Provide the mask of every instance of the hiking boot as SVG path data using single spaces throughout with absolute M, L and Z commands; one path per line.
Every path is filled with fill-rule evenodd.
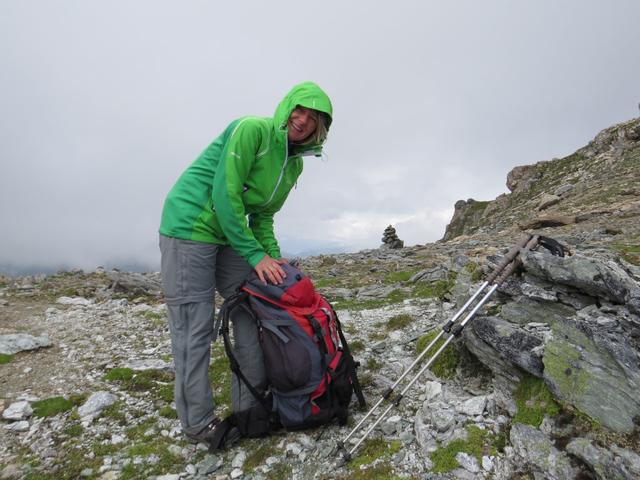
M 187 434 L 188 439 L 196 443 L 204 443 L 208 445 L 210 451 L 219 450 L 230 447 L 231 445 L 236 443 L 241 437 L 239 430 L 235 427 L 231 425 L 228 419 L 222 421 L 216 417 L 201 431 L 197 434 Z

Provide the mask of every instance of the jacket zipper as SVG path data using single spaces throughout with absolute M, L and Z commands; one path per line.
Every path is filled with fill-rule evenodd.
M 288 155 L 288 142 L 289 141 L 285 140 L 285 160 L 276 184 L 272 193 L 268 200 L 260 206 L 265 206 L 269 204 L 273 199 L 278 188 L 282 180 L 288 161 L 289 156 Z

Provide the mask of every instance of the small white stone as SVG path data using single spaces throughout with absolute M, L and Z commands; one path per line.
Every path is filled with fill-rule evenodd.
M 274 456 L 269 456 L 265 461 L 266 465 L 270 467 L 279 463 L 280 462 L 279 458 Z
M 243 472 L 241 469 L 237 468 L 236 468 L 232 470 L 230 475 L 232 480 L 234 480 L 243 476 Z
M 425 400 L 428 402 L 441 395 L 442 393 L 442 383 L 435 381 L 427 381 L 424 386 Z
M 241 451 L 237 453 L 233 459 L 231 464 L 232 468 L 236 468 L 239 469 L 243 467 L 245 460 L 246 462 L 247 455 L 245 451 L 241 450 Z
M 295 442 L 293 442 L 286 445 L 286 454 L 288 455 L 290 454 L 294 456 L 298 456 L 302 451 L 302 449 L 301 445 Z
M 455 458 L 464 469 L 472 473 L 477 473 L 481 471 L 476 458 L 466 453 L 462 452 L 458 452 Z
M 494 464 L 492 459 L 488 456 L 483 456 L 482 459 L 482 467 L 486 472 L 490 472 L 493 468 Z
M 198 472 L 197 471 L 196 467 L 192 464 L 188 464 L 185 469 L 186 473 L 190 475 L 194 475 Z
M 2 416 L 4 419 L 11 420 L 21 420 L 29 417 L 32 415 L 33 411 L 28 401 L 24 400 L 12 403 L 8 408 L 3 411 Z
M 114 434 L 111 438 L 111 443 L 114 445 L 123 443 L 126 440 L 124 436 L 118 434 Z
M 21 421 L 17 421 L 6 425 L 4 427 L 5 430 L 16 432 L 24 432 L 28 430 L 29 430 L 29 422 L 25 420 Z
M 34 369 L 31 367 L 26 367 L 23 371 L 23 373 L 27 374 L 31 372 Z

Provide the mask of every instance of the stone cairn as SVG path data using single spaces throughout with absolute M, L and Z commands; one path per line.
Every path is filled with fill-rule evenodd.
M 390 225 L 383 231 L 383 238 L 380 240 L 384 243 L 380 248 L 397 249 L 403 248 L 404 242 L 398 238 L 395 228 Z

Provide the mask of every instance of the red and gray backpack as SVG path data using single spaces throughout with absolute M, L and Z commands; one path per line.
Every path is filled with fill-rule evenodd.
M 281 426 L 289 430 L 294 430 L 318 426 L 336 420 L 343 426 L 347 421 L 349 405 L 354 392 L 361 407 L 366 405 L 356 374 L 356 364 L 350 352 L 336 313 L 326 299 L 316 292 L 311 280 L 291 264 L 282 264 L 287 275 L 282 285 L 263 284 L 253 271 L 236 295 L 227 299 L 221 309 L 222 325 L 220 329 L 232 370 L 259 402 L 256 408 L 243 412 L 234 412 L 231 421 L 244 436 L 262 436 Z M 268 385 L 267 393 L 260 393 L 244 376 L 235 358 L 229 335 L 229 315 L 236 308 L 246 308 L 256 320 L 263 354 Z

